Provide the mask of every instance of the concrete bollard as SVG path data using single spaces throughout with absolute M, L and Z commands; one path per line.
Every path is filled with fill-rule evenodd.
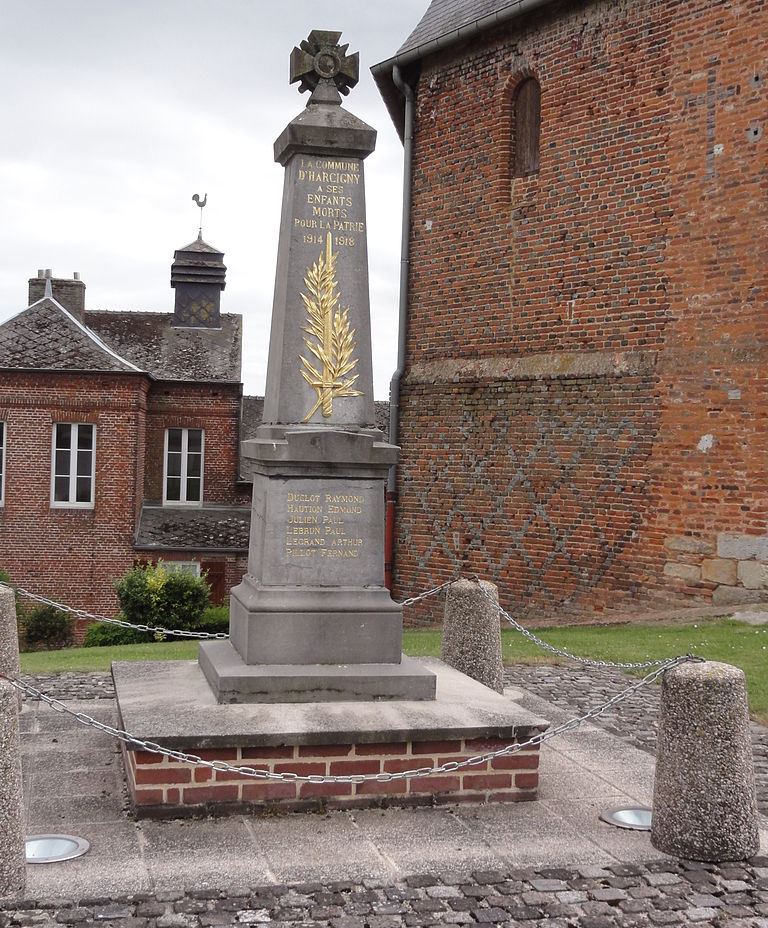
M 0 673 L 17 676 L 20 670 L 19 658 L 18 635 L 15 592 L 9 587 L 0 585 Z
M 497 692 L 503 692 L 503 670 L 500 628 L 500 613 L 493 603 L 498 603 L 498 591 L 496 585 L 487 581 L 473 581 L 462 579 L 453 583 L 447 588 L 441 656 L 444 662 Z M 492 597 L 493 602 L 489 601 L 483 590 Z
M 687 859 L 713 862 L 741 860 L 756 854 L 760 848 L 752 745 L 750 735 L 745 676 L 741 669 L 719 662 L 689 662 L 673 668 L 663 678 L 652 819 L 651 844 L 661 852 Z
M 18 704 L 16 689 L 6 681 L 0 679 L 0 897 L 22 895 L 25 888 L 25 860 L 24 819 L 19 741 Z

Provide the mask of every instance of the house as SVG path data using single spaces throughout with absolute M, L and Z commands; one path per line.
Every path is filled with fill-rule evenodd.
M 85 303 L 85 284 L 76 273 L 73 279 L 54 278 L 48 270 L 29 280 L 29 306 L 0 325 L 0 565 L 20 587 L 95 614 L 114 615 L 118 607 L 113 582 L 136 563 L 164 560 L 170 567 L 206 573 L 214 603 L 225 603 L 247 568 L 252 487 L 240 454 L 240 442 L 254 436 L 262 417 L 263 397 L 243 396 L 241 379 L 242 317 L 220 312 L 226 272 L 222 254 L 200 238 L 175 252 L 170 278 L 175 293 L 174 312 L 131 312 L 88 310 Z M 377 402 L 377 425 L 387 431 L 388 403 Z
M 412 188 L 406 346 L 401 386 L 395 595 L 429 587 L 463 570 L 498 582 L 503 603 L 524 615 L 553 619 L 611 609 L 633 612 L 675 603 L 725 607 L 768 599 L 768 241 L 766 94 L 768 87 L 768 7 L 760 0 L 575 0 L 433 0 L 420 23 L 395 55 L 372 70 L 411 160 L 405 171 Z
M 78 608 L 111 616 L 117 608 L 113 582 L 136 562 L 161 559 L 185 569 L 206 572 L 216 601 L 223 602 L 246 568 L 251 489 L 240 470 L 242 317 L 221 312 L 221 294 L 225 286 L 224 255 L 200 238 L 176 251 L 170 275 L 175 297 L 174 312 L 120 312 L 87 309 L 83 280 L 55 278 L 43 270 L 29 281 L 29 306 L 0 325 L 0 563 L 15 583 Z M 252 429 L 259 412 L 259 398 L 246 398 Z

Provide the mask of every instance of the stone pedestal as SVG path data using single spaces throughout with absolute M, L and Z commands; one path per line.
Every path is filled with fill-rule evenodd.
M 230 771 L 196 766 L 123 745 L 129 791 L 138 816 L 166 817 L 209 812 L 254 811 L 268 806 L 286 811 L 316 808 L 321 803 L 330 807 L 360 807 L 380 803 L 409 805 L 443 803 L 527 801 L 537 799 L 539 746 L 528 747 L 518 753 L 432 775 L 390 781 L 340 782 L 312 782 L 308 777 L 404 772 L 464 760 L 525 741 L 547 728 L 549 723 L 519 706 L 511 692 L 501 696 L 433 658 L 416 661 L 438 681 L 436 699 L 425 701 L 402 699 L 396 701 L 226 705 L 218 703 L 195 662 L 121 662 L 112 664 L 122 727 L 141 739 L 231 765 L 256 767 L 277 774 L 295 774 L 299 779 L 256 779 Z
M 22 895 L 25 885 L 24 802 L 23 804 L 19 735 L 18 708 L 18 692 L 6 680 L 0 680 L 0 897 Z
M 719 862 L 744 859 L 759 852 L 758 816 L 745 678 L 742 670 L 722 662 L 684 663 L 665 674 L 662 684 L 661 706 L 654 791 L 651 843 L 660 852 L 694 860 Z
M 504 689 L 504 674 L 498 601 L 498 588 L 492 582 L 461 579 L 451 584 L 446 592 L 441 658 L 448 664 L 488 687 L 502 693 Z
M 435 675 L 418 664 L 402 662 L 402 610 L 383 585 L 384 487 L 388 466 L 396 460 L 397 449 L 381 440 L 374 430 L 353 432 L 335 429 L 261 427 L 259 437 L 243 445 L 255 478 L 248 575 L 232 592 L 230 611 L 230 643 L 210 642 L 200 646 L 200 667 L 221 702 L 289 702 L 318 700 L 433 699 L 435 694 Z

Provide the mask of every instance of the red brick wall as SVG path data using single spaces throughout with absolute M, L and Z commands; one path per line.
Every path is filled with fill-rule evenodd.
M 168 383 L 154 384 L 149 397 L 147 415 L 147 441 L 145 493 L 147 499 L 158 502 L 162 500 L 164 437 L 167 428 L 200 428 L 205 430 L 204 469 L 204 503 L 245 504 L 250 503 L 250 493 L 235 486 L 239 476 L 239 438 L 241 389 L 240 385 Z
M 500 582 L 503 601 L 542 616 L 585 611 L 656 595 L 732 598 L 760 598 L 741 584 L 710 580 L 703 559 L 728 560 L 723 534 L 762 535 L 766 533 L 766 363 L 766 228 L 768 224 L 765 114 L 768 50 L 768 7 L 761 1 L 597 0 L 547 8 L 425 62 L 417 87 L 408 351 L 403 408 L 395 594 L 412 593 L 461 569 L 473 569 Z M 541 167 L 537 176 L 511 178 L 511 98 L 520 79 L 535 74 L 542 87 Z M 680 537 L 696 539 L 701 551 L 670 555 Z M 675 575 L 670 560 L 690 561 L 686 580 Z
M 3 372 L 0 382 L 0 416 L 7 424 L 5 506 L 0 509 L 0 564 L 18 584 L 77 607 L 112 614 L 117 607 L 111 581 L 132 565 L 136 504 L 142 493 L 137 480 L 137 460 L 141 451 L 145 420 L 148 380 L 144 376 Z M 67 509 L 50 507 L 52 424 L 66 421 L 96 424 L 96 459 L 95 504 L 94 509 Z
M 359 807 L 379 804 L 410 805 L 529 801 L 537 799 L 539 779 L 539 745 L 443 774 L 388 781 L 371 781 L 356 783 L 332 782 L 320 783 L 259 779 L 243 774 L 180 763 L 145 751 L 132 751 L 123 746 L 123 757 L 129 790 L 136 814 L 162 816 L 238 807 L 275 807 L 286 811 L 323 806 L 334 808 Z M 291 772 L 299 776 L 338 776 L 396 773 L 463 762 L 480 754 L 489 754 L 507 747 L 510 742 L 495 738 L 477 738 L 452 741 L 425 741 L 421 742 L 221 747 L 209 749 L 189 748 L 207 762 L 222 761 L 238 767 L 248 766 L 278 774 Z

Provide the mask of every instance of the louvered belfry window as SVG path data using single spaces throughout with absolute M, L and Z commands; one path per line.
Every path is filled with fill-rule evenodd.
M 530 76 L 520 85 L 514 98 L 514 116 L 513 175 L 519 177 L 527 176 L 539 172 L 540 154 L 541 105 L 541 89 L 537 80 Z

